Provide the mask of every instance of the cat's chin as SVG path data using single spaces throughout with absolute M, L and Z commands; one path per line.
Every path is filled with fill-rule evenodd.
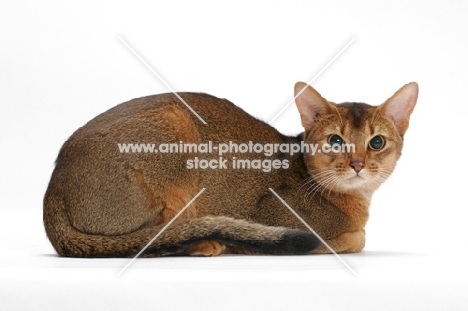
M 380 186 L 380 183 L 376 183 L 375 179 L 370 176 L 365 175 L 367 174 L 355 174 L 355 173 L 350 176 L 343 176 L 339 185 L 340 190 L 344 192 L 357 191 L 364 193 L 371 194 Z
M 346 191 L 359 190 L 364 188 L 368 188 L 366 186 L 368 182 L 368 178 L 365 178 L 367 177 L 356 174 L 353 175 L 353 176 L 342 179 L 341 183 L 340 184 L 341 188 Z

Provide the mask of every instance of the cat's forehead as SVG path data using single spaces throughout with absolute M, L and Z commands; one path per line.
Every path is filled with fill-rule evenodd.
M 338 105 L 338 111 L 341 117 L 345 119 L 349 125 L 355 129 L 361 129 L 366 126 L 367 121 L 372 119 L 375 111 L 375 107 L 364 103 L 352 102 L 344 103 Z
M 345 139 L 356 140 L 354 141 L 367 140 L 372 135 L 378 134 L 388 136 L 394 135 L 396 130 L 392 120 L 382 114 L 378 106 L 372 106 L 364 103 L 356 102 L 349 102 L 337 104 L 330 102 L 335 108 L 331 113 L 323 116 L 318 123 L 320 125 L 315 133 L 320 133 L 327 136 L 335 134 L 342 135 Z
M 379 111 L 377 106 L 372 106 L 364 103 L 352 102 L 346 102 L 348 103 L 336 104 L 337 109 L 336 111 L 340 120 L 340 127 L 339 131 L 344 135 L 364 138 L 368 135 L 373 135 L 377 133 L 385 135 L 392 135 L 395 130 L 393 123 L 390 119 L 382 115 Z

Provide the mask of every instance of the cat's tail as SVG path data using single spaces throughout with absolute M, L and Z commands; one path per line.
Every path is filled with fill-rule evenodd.
M 65 209 L 65 204 L 60 196 L 48 193 L 44 200 L 44 223 L 48 237 L 59 255 L 69 257 L 131 257 L 138 253 L 159 233 L 158 237 L 147 248 L 143 254 L 147 256 L 160 256 L 186 254 L 187 249 L 206 240 L 214 240 L 227 245 L 246 250 L 251 253 L 268 254 L 306 254 L 318 246 L 320 242 L 316 236 L 310 233 L 288 228 L 267 226 L 227 217 L 216 217 L 212 216 L 178 221 L 173 223 L 160 233 L 164 225 L 151 226 L 128 234 L 115 236 L 94 235 L 81 232 L 72 226 Z

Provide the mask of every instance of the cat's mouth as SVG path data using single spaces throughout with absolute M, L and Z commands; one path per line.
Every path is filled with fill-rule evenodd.
M 368 179 L 360 172 L 359 173 L 353 172 L 354 173 L 350 176 L 343 179 L 343 185 L 344 185 L 348 188 L 355 188 L 361 186 L 365 183 L 366 183 Z
M 353 170 L 346 170 L 348 171 L 334 172 L 334 177 L 332 177 L 325 175 L 325 178 L 324 178 L 318 182 L 324 187 L 337 190 L 339 189 L 342 191 L 351 191 L 366 188 L 370 181 L 373 179 L 370 173 L 364 170 L 357 172 Z
M 353 170 L 349 170 L 345 172 L 343 172 L 343 179 L 347 180 L 356 179 L 361 179 L 366 180 L 367 178 L 367 173 L 364 169 L 357 172 Z
M 365 181 L 368 179 L 362 175 L 358 173 L 355 174 L 355 175 L 349 178 L 348 179 L 348 180 L 352 180 Z

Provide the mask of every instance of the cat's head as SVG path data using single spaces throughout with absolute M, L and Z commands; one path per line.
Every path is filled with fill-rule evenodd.
M 339 192 L 360 191 L 371 193 L 387 178 L 394 169 L 401 152 L 403 143 L 403 136 L 409 126 L 409 119 L 417 101 L 418 93 L 418 85 L 414 82 L 405 85 L 380 106 L 372 106 L 361 103 L 351 103 L 335 104 L 327 101 L 313 88 L 304 83 L 300 82 L 295 85 L 296 104 L 300 113 L 302 124 L 305 130 L 304 135 L 305 143 L 317 145 L 316 154 L 306 153 L 304 157 L 309 173 L 322 187 Z

